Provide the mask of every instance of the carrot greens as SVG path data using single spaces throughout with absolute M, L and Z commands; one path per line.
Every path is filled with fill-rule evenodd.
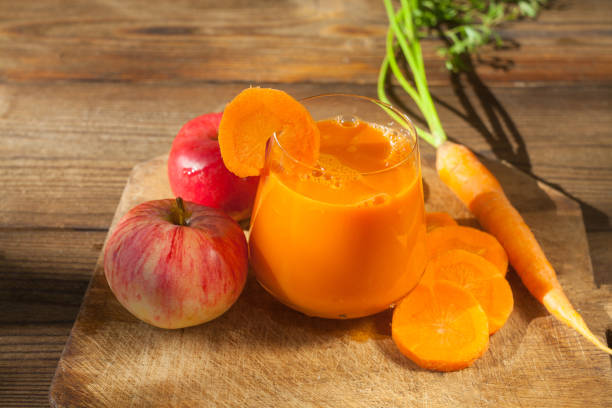
M 401 0 L 399 9 L 395 11 L 391 0 L 383 0 L 390 23 L 386 39 L 386 55 L 381 66 L 377 84 L 379 100 L 390 103 L 384 87 L 390 71 L 404 91 L 412 98 L 423 115 L 429 130 L 417 128 L 418 135 L 434 147 L 440 146 L 447 138 L 430 94 L 428 87 L 420 41 L 423 37 L 434 34 L 442 38 L 445 44 L 439 51 L 446 59 L 446 66 L 449 70 L 458 71 L 466 68 L 462 62 L 463 55 L 476 53 L 483 46 L 492 42 L 499 46 L 504 43 L 495 28 L 505 22 L 524 17 L 534 18 L 547 0 Z M 397 57 L 403 57 L 411 75 L 412 82 L 403 73 L 398 62 Z

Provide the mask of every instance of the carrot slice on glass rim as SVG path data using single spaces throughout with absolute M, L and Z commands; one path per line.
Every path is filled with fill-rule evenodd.
M 218 138 L 222 157 L 225 165 L 233 173 L 240 177 L 255 176 L 259 175 L 264 166 L 266 145 L 269 139 L 276 133 L 280 145 L 294 160 L 311 166 L 316 164 L 318 157 L 320 145 L 320 138 L 319 129 L 307 109 L 296 100 L 285 92 L 275 89 L 254 87 L 243 90 L 225 107 L 220 125 Z

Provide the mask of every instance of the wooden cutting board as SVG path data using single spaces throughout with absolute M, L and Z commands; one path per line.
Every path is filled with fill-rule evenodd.
M 239 301 L 222 317 L 201 326 L 173 331 L 154 328 L 135 319 L 117 302 L 106 283 L 100 258 L 55 375 L 50 392 L 51 405 L 55 407 L 193 407 L 198 406 L 299 407 L 512 406 L 561 406 L 565 407 L 612 406 L 612 375 L 610 358 L 554 319 L 529 294 L 513 271 L 507 274 L 515 297 L 515 308 L 507 324 L 491 338 L 489 351 L 470 368 L 455 373 L 436 373 L 422 370 L 400 354 L 390 338 L 390 311 L 366 318 L 340 321 L 306 317 L 280 304 L 264 291 L 251 275 Z M 485 161 L 486 165 L 498 176 L 510 198 L 531 226 L 559 274 L 559 278 L 568 295 L 595 333 L 601 337 L 611 325 L 612 304 L 610 286 L 595 288 L 581 211 L 577 203 L 510 167 L 495 161 Z M 110 230 L 129 208 L 143 201 L 172 197 L 167 181 L 165 157 L 159 157 L 134 167 L 119 204 Z M 427 210 L 446 210 L 463 224 L 476 225 L 469 212 L 438 179 L 433 168 L 433 150 L 425 148 L 422 157 Z

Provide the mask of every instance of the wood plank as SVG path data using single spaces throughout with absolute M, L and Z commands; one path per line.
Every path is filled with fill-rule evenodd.
M 65 340 L 75 316 L 98 252 L 131 167 L 137 162 L 167 151 L 173 136 L 183 122 L 205 111 L 217 110 L 246 84 L 94 84 L 81 83 L 28 84 L 0 84 L 0 183 L 5 189 L 0 211 L 0 292 L 8 302 L 0 306 L 10 312 L 4 324 L 0 322 L 0 336 L 16 327 L 5 323 L 18 321 L 23 314 L 29 326 L 41 334 L 58 329 Z M 560 87 L 556 84 L 509 88 L 502 86 L 488 88 L 491 94 L 481 101 L 464 77 L 465 94 L 480 118 L 461 119 L 453 110 L 463 113 L 470 111 L 452 88 L 434 87 L 433 93 L 451 108 L 439 107 L 442 119 L 451 136 L 484 154 L 494 150 L 499 157 L 532 172 L 580 198 L 597 284 L 610 284 L 612 277 L 609 272 L 610 224 L 612 197 L 605 192 L 612 177 L 612 154 L 608 142 L 612 119 L 608 113 L 612 97 L 609 83 Z M 24 367 L 20 358 L 12 359 L 0 372 L 0 378 L 14 378 L 14 383 L 50 380 L 61 351 L 59 344 L 55 349 L 55 360 L 40 360 L 39 367 Z M 346 92 L 375 96 L 371 85 L 323 84 L 278 85 L 268 83 L 263 85 L 280 87 L 299 97 L 326 92 Z M 19 397 L 20 387 L 0 389 L 0 406 L 22 406 L 26 398 L 34 405 L 46 404 L 46 392 L 37 388 L 27 397 Z M 496 100 L 511 121 L 500 130 L 492 126 L 483 106 L 494 104 Z M 48 356 L 45 344 L 31 348 L 27 354 Z M 521 154 L 513 126 L 526 148 L 529 161 Z M 25 297 L 23 301 L 6 297 L 14 291 Z M 66 302 L 67 307 L 50 306 L 50 302 Z M 72 266 L 65 261 L 70 258 L 77 260 Z M 480 122 L 484 123 L 490 135 L 483 131 Z M 37 296 L 44 296 L 45 301 L 37 302 Z M 0 344 L 9 340 L 1 336 Z M 15 277 L 23 280 L 11 283 Z
M 49 407 L 48 397 L 49 385 L 51 381 L 78 309 L 78 306 L 71 306 L 69 311 L 63 318 L 65 322 L 44 321 L 44 311 L 46 306 L 35 302 L 30 309 L 30 314 L 37 313 L 43 315 L 37 324 L 27 323 L 10 324 L 0 323 L 0 406 L 5 407 L 32 407 L 36 406 Z M 1 302 L 0 307 L 11 315 L 15 306 L 14 302 Z M 19 315 L 15 313 L 12 318 L 17 319 Z
M 80 84 L 22 84 L 0 85 L 0 133 L 0 181 L 8 193 L 0 204 L 0 226 L 107 229 L 130 168 L 136 163 L 167 151 L 175 134 L 185 121 L 203 112 L 218 110 L 246 85 L 240 84 L 164 85 Z M 467 81 L 460 79 L 460 88 L 436 87 L 432 90 L 439 103 L 440 115 L 449 135 L 480 153 L 493 151 L 494 155 L 560 188 L 592 209 L 592 222 L 588 219 L 587 230 L 610 227 L 604 219 L 612 215 L 612 148 L 608 144 L 612 118 L 608 110 L 612 99 L 612 83 L 559 87 L 555 85 L 514 88 L 499 87 L 473 89 Z M 344 92 L 375 96 L 375 89 L 368 85 L 334 84 L 295 84 L 281 87 L 297 97 L 329 92 Z M 403 96 L 399 104 L 413 114 L 414 107 Z M 414 114 L 415 121 L 420 124 L 419 115 Z
M 177 2 L 149 1 L 145 5 L 138 1 L 118 2 L 114 0 L 76 1 L 49 0 L 42 6 L 35 2 L 1 2 L 0 8 L 0 78 L 4 81 L 35 81 L 66 80 L 146 82 L 179 81 L 317 82 L 374 83 L 383 56 L 387 19 L 380 0 L 277 2 L 273 1 L 243 2 L 238 0 L 198 2 L 191 0 Z M 544 11 L 538 21 L 510 24 L 501 32 L 516 45 L 500 52 L 484 51 L 477 71 L 489 82 L 538 81 L 587 81 L 610 80 L 612 8 L 608 0 L 569 0 Z M 449 77 L 436 51 L 440 43 L 428 40 L 423 43 L 429 79 L 432 84 L 448 84 Z
M 389 336 L 389 312 L 367 318 L 338 321 L 306 317 L 283 306 L 272 298 L 250 277 L 245 291 L 236 304 L 223 316 L 204 325 L 175 331 L 157 329 L 138 321 L 122 308 L 111 293 L 98 262 L 91 285 L 59 366 L 51 389 L 51 402 L 53 407 L 146 405 L 151 406 L 251 406 L 436 406 L 440 405 L 499 406 L 541 406 L 553 404 L 565 407 L 608 406 L 612 403 L 612 373 L 609 368 L 609 358 L 572 331 L 555 320 L 528 294 L 514 273 L 508 274 L 515 298 L 515 310 L 504 328 L 492 337 L 489 351 L 472 368 L 442 375 L 421 370 L 398 353 Z M 611 322 L 604 309 L 610 306 L 610 289 L 595 289 L 579 206 L 561 194 L 498 162 L 486 161 L 505 186 L 512 201 L 525 216 L 559 273 L 560 281 L 595 332 L 601 334 Z M 160 158 L 135 167 L 118 208 L 114 223 L 131 207 L 140 201 L 169 196 L 164 159 Z M 433 151 L 426 148 L 423 161 L 428 210 L 445 210 L 464 221 L 472 216 L 438 179 L 432 169 Z
M 27 230 L 13 229 L 0 229 L 0 318 L 0 407 L 48 406 L 48 391 L 50 382 L 76 316 L 91 275 L 91 271 L 102 245 L 106 231 Z
M 43 280 L 50 279 L 59 279 L 88 281 L 91 274 L 91 269 L 101 248 L 107 230 L 93 231 L 57 229 L 42 229 L 38 230 L 1 228 L 0 233 L 0 270 L 3 276 L 15 286 L 5 286 L 10 283 L 4 283 L 2 287 L 5 297 L 14 294 L 20 287 L 18 281 L 23 277 Z M 24 289 L 34 289 L 27 284 L 23 284 Z M 41 294 L 32 294 L 33 297 Z
M 332 90 L 373 95 L 372 87 L 382 55 L 385 17 L 379 0 L 305 2 L 197 2 L 186 0 L 172 3 L 104 0 L 84 1 L 47 0 L 43 3 L 0 1 L 0 183 L 3 193 L 0 208 L 0 354 L 11 356 L 0 364 L 0 407 L 48 406 L 47 387 L 72 323 L 128 173 L 135 163 L 165 152 L 175 132 L 183 121 L 204 111 L 217 109 L 237 90 L 252 83 L 272 83 L 300 96 Z M 483 53 L 482 59 L 503 65 L 512 60 L 508 72 L 482 63 L 477 71 L 518 127 L 530 160 L 520 153 L 521 144 L 513 141 L 512 130 L 495 130 L 485 115 L 481 115 L 494 135 L 487 143 L 476 126 L 463 123 L 449 110 L 443 113 L 445 126 L 453 127 L 451 135 L 483 154 L 494 148 L 495 154 L 553 183 L 580 200 L 597 284 L 609 283 L 612 205 L 609 190 L 611 154 L 609 144 L 611 7 L 607 0 L 569 0 L 558 3 L 538 21 L 509 25 L 503 34 L 520 42 L 520 48 Z M 424 41 L 430 82 L 446 86 L 452 81 L 435 52 L 436 42 Z M 463 107 L 450 88 L 433 90 L 454 109 Z M 552 84 L 514 93 L 502 87 L 534 85 L 525 80 Z M 226 91 L 201 81 L 243 81 Z M 324 82 L 328 85 L 282 85 L 292 81 Z M 589 85 L 563 88 L 563 84 L 576 82 Z M 80 84 L 80 80 L 106 84 Z M 68 257 L 78 261 L 69 265 Z
M 594 274 L 595 282 L 598 286 L 607 284 L 608 285 L 612 285 L 612 273 L 610 270 L 610 265 L 612 265 L 612 251 L 609 249 L 612 248 L 612 234 L 608 231 L 594 231 L 588 234 L 587 233 L 588 239 L 589 249 L 592 256 Z M 612 336 L 608 341 L 612 344 Z
M 105 232 L 65 231 L 0 231 L 0 245 L 1 250 L 0 266 L 0 309 L 4 311 L 0 320 L 0 354 L 4 360 L 0 364 L 0 405 L 8 407 L 37 406 L 47 406 L 48 387 L 77 312 L 94 264 L 103 243 Z M 610 281 L 607 265 L 609 265 L 609 251 L 612 234 L 598 232 L 589 234 L 589 245 L 594 261 L 595 282 L 597 286 Z M 24 248 L 28 249 L 27 267 L 21 267 Z M 65 261 L 70 259 L 78 260 L 74 263 Z M 596 242 L 590 242 L 593 236 Z

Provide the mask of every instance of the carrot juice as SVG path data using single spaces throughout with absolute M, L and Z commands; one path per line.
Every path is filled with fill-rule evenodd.
M 262 173 L 251 221 L 249 245 L 251 261 L 256 277 L 263 287 L 283 303 L 308 315 L 329 318 L 351 318 L 369 315 L 382 311 L 409 292 L 419 281 L 426 264 L 424 207 L 418 147 L 413 129 L 400 126 L 381 109 L 392 109 L 368 98 L 334 95 L 312 98 L 361 98 L 350 102 L 350 106 L 365 104 L 364 115 L 357 111 L 347 116 L 333 116 L 322 119 L 312 112 L 321 133 L 320 157 L 316 166 L 310 167 L 293 160 L 274 137 L 269 141 L 265 167 Z M 382 112 L 379 123 L 367 119 L 373 110 Z M 314 112 L 329 102 L 312 101 Z M 306 99 L 303 104 L 310 109 Z

